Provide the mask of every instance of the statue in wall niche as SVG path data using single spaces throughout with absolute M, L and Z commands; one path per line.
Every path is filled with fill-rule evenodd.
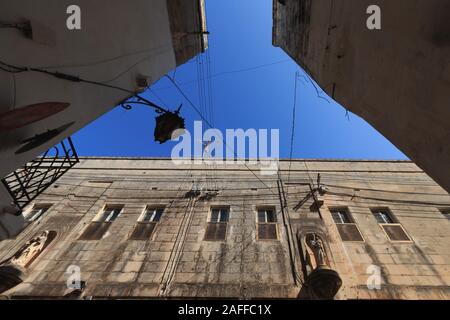
M 9 263 L 25 268 L 42 252 L 45 247 L 50 231 L 46 230 L 36 237 L 28 241 L 9 261 Z
M 307 245 L 306 247 L 308 254 L 307 260 L 311 268 L 315 269 L 320 266 L 323 267 L 328 267 L 328 261 L 322 239 L 314 233 L 311 234 L 309 234 L 305 237 L 305 241 Z
M 310 293 L 311 297 L 315 299 L 332 299 L 337 293 L 342 285 L 342 281 L 338 273 L 331 268 L 324 241 L 321 236 L 315 233 L 308 233 L 303 238 L 303 243 L 305 250 L 305 261 L 309 270 L 306 279 L 305 285 Z
M 49 231 L 45 230 L 37 236 L 31 239 L 26 243 L 10 258 L 0 263 L 0 293 L 4 292 L 16 286 L 21 283 L 26 275 L 26 269 L 45 249 L 56 236 L 56 231 Z
M 28 267 L 44 250 L 56 236 L 57 232 L 45 230 L 43 232 L 31 239 L 26 243 L 11 257 L 1 262 L 0 266 L 6 265 L 18 267 L 24 269 Z

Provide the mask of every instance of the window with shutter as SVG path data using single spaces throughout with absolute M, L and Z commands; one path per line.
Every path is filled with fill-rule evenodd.
M 229 219 L 229 208 L 212 208 L 210 214 L 209 220 L 207 224 L 204 240 L 207 241 L 224 241 L 226 238 L 227 227 Z
M 335 223 L 342 241 L 349 242 L 364 242 L 364 239 L 357 225 L 351 216 L 347 208 L 335 208 L 330 210 L 333 220 Z
M 164 210 L 164 208 L 151 207 L 147 207 L 144 213 L 138 221 L 133 231 L 130 236 L 130 240 L 150 240 L 153 233 L 157 225 L 160 220 Z
M 397 242 L 411 242 L 411 240 L 403 228 L 404 227 L 400 224 L 381 224 L 380 226 L 382 227 L 388 237 L 390 241 Z
M 104 235 L 108 230 L 111 224 L 117 219 L 121 212 L 124 206 L 106 206 L 100 215 L 93 221 L 92 221 L 79 238 L 79 240 L 98 240 L 102 239 Z
M 217 223 L 209 222 L 206 229 L 204 241 L 222 241 L 226 239 L 226 235 L 227 223 L 222 223 L 224 222 Z
M 79 240 L 98 240 L 102 239 L 102 238 L 106 232 L 108 230 L 111 223 L 109 222 L 104 222 L 92 221 L 80 237 Z
M 346 224 L 336 224 L 339 233 L 341 237 L 342 241 L 346 241 L 350 242 L 354 241 L 355 242 L 363 242 L 364 240 L 356 224 L 350 224 L 344 223 Z
M 271 208 L 270 209 L 264 208 L 259 208 L 257 214 L 258 221 L 257 226 L 258 230 L 257 231 L 258 236 L 258 240 L 278 240 L 277 227 L 277 220 L 276 216 L 275 209 Z
M 388 208 L 372 208 L 371 211 L 378 223 L 385 233 L 388 238 L 391 242 L 411 242 L 410 238 L 406 232 L 403 227 Z

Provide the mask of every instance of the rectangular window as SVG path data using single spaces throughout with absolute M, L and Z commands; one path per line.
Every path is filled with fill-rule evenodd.
M 120 214 L 122 207 L 105 207 L 104 211 L 103 212 L 97 221 L 98 222 L 111 222 L 115 221 Z
M 386 209 L 371 209 L 372 213 L 376 219 L 378 223 L 383 224 L 394 224 L 395 222 L 391 213 Z
M 407 234 L 403 227 L 397 220 L 389 209 L 385 208 L 372 208 L 371 211 L 380 226 L 384 231 L 390 241 L 395 242 L 410 242 L 411 240 Z
M 92 221 L 82 234 L 78 240 L 98 240 L 102 239 L 104 235 L 107 231 L 112 223 L 116 220 L 122 211 L 123 206 L 106 206 L 102 212 L 97 218 Z
M 277 221 L 276 214 L 274 209 L 269 209 L 263 208 L 265 209 L 258 209 L 257 215 L 258 223 L 257 225 L 258 229 L 258 240 L 278 240 L 277 227 Z
M 211 211 L 210 223 L 211 222 L 228 222 L 229 218 L 229 209 L 227 208 L 213 208 Z
M 211 210 L 209 222 L 208 221 L 204 241 L 224 241 L 226 238 L 227 225 L 229 220 L 229 208 L 212 208 Z
M 26 214 L 25 219 L 27 222 L 31 222 L 35 221 L 41 217 L 45 212 L 47 212 L 51 205 L 45 204 L 40 204 L 36 205 Z
M 347 210 L 345 209 L 333 209 L 335 210 L 331 210 L 331 212 L 333 219 L 336 224 L 348 224 L 353 223 L 353 221 L 350 216 Z
M 155 229 L 157 224 L 160 220 L 164 210 L 163 208 L 147 207 L 144 213 L 138 221 L 130 237 L 131 240 L 147 240 L 151 239 L 151 237 Z
M 355 222 L 346 208 L 338 208 L 336 209 L 330 209 L 331 214 L 334 221 L 336 225 L 342 241 L 355 242 L 364 242 L 364 239 L 361 234 L 358 227 Z
M 160 219 L 164 210 L 163 208 L 147 208 L 141 221 L 144 222 L 159 222 Z

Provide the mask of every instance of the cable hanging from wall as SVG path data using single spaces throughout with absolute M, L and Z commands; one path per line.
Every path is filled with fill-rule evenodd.
M 56 71 L 51 71 L 44 69 L 32 67 L 23 67 L 13 65 L 0 61 L 0 70 L 10 73 L 17 74 L 25 72 L 35 72 L 44 74 L 63 80 L 73 82 L 90 84 L 96 86 L 108 88 L 128 93 L 132 95 L 119 103 L 120 106 L 129 111 L 135 105 L 140 105 L 153 108 L 159 115 L 155 118 L 156 122 L 154 137 L 155 141 L 163 143 L 173 138 L 178 134 L 179 135 L 185 127 L 185 123 L 183 118 L 179 114 L 182 104 L 174 111 L 170 111 L 146 99 L 134 91 L 124 88 L 100 82 L 80 78 L 80 77 L 73 75 Z

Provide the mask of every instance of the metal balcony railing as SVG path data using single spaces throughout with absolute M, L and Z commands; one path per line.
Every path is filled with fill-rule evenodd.
M 18 214 L 32 201 L 43 192 L 79 161 L 79 160 L 70 136 L 57 145 L 48 150 L 41 156 L 31 161 L 22 167 L 11 173 L 2 179 L 2 183 L 8 191 L 14 202 L 20 210 Z

